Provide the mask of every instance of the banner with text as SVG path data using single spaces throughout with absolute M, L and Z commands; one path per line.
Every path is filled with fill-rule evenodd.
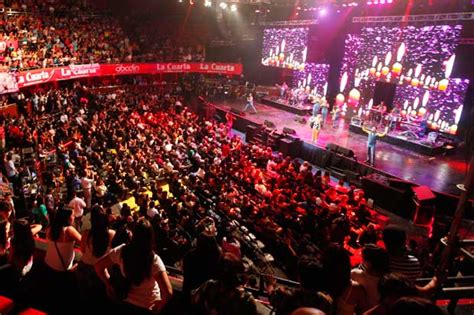
M 20 72 L 16 74 L 19 89 L 20 88 L 45 83 L 63 80 L 102 76 L 125 75 L 139 75 L 167 73 L 202 73 L 207 74 L 240 75 L 242 72 L 242 65 L 231 63 L 124 63 L 122 64 L 95 64 L 73 65 L 63 67 L 49 68 Z

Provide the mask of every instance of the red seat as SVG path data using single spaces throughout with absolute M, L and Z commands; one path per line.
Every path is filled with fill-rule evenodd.
M 13 300 L 3 296 L 0 296 L 0 314 L 3 314 L 7 313 L 13 309 L 14 304 Z
M 19 315 L 47 315 L 47 313 L 43 312 L 33 308 L 27 308 L 19 313 Z

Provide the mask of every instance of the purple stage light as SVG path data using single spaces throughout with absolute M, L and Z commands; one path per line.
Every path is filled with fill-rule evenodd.
M 308 40 L 308 28 L 268 28 L 264 30 L 263 39 L 262 59 L 261 63 L 266 66 L 271 66 L 296 70 L 304 70 L 308 50 L 307 46 Z
M 319 11 L 319 16 L 323 17 L 324 16 L 327 14 L 327 9 L 325 8 L 321 8 Z

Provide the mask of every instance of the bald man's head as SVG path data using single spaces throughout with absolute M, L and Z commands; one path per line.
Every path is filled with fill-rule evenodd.
M 320 310 L 315 308 L 305 307 L 301 307 L 294 311 L 291 315 L 325 315 L 325 313 Z

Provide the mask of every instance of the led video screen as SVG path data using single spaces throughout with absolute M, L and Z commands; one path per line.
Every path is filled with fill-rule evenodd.
M 304 71 L 308 50 L 307 46 L 309 28 L 265 28 L 263 34 L 263 43 L 261 63 L 266 66 L 270 66 Z
M 360 34 L 347 34 L 345 45 L 345 53 L 341 70 L 341 76 L 348 80 L 341 93 L 347 96 L 351 90 L 357 89 L 360 94 L 360 106 L 368 104 L 373 96 L 373 88 L 377 80 L 397 84 L 397 88 L 394 102 L 403 105 L 408 115 L 413 114 L 427 118 L 429 127 L 435 130 L 455 134 L 460 117 L 462 107 L 469 81 L 460 79 L 450 78 L 455 59 L 454 53 L 459 41 L 462 25 L 433 25 L 424 27 L 407 26 L 403 28 L 382 26 L 378 27 L 363 27 Z

